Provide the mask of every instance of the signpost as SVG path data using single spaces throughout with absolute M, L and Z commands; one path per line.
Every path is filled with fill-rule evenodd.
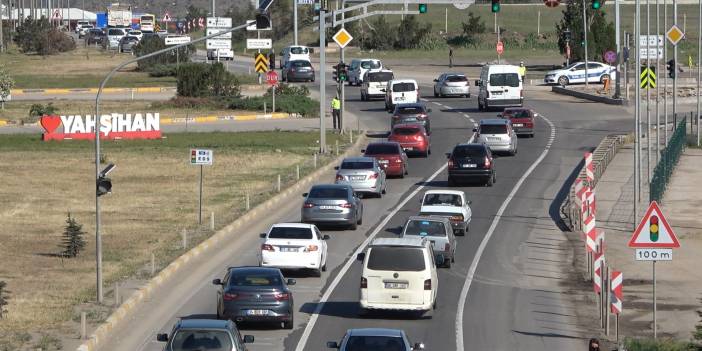
M 605 52 L 604 57 L 605 61 L 610 65 L 616 62 L 617 58 L 617 54 L 613 51 L 610 50 L 610 51 Z
M 639 38 L 639 54 L 641 59 L 650 60 L 658 60 L 663 59 L 664 43 L 664 39 L 663 35 L 641 35 Z
M 271 49 L 272 47 L 272 39 L 247 39 L 247 49 Z
M 261 53 L 257 53 L 255 57 L 255 71 L 258 73 L 264 73 L 268 71 L 269 62 L 266 56 L 267 55 L 265 55 Z
M 188 43 L 192 40 L 190 36 L 182 35 L 169 35 L 164 39 L 165 43 L 165 45 L 169 46 L 172 45 L 177 45 L 181 44 Z
M 228 17 L 208 17 L 206 20 L 207 35 L 208 35 L 229 30 L 232 26 L 232 18 Z M 219 49 L 224 49 L 231 50 L 232 46 L 231 35 L 231 31 L 218 37 L 206 40 L 206 50 L 217 50 L 217 60 L 219 63 Z
M 656 313 L 657 313 L 656 296 L 656 284 L 655 267 L 656 261 L 672 261 L 672 249 L 680 247 L 680 243 L 659 207 L 654 200 L 650 205 L 630 240 L 628 246 L 636 249 L 635 258 L 638 261 L 652 261 L 653 303 L 653 327 L 654 339 L 657 338 Z
M 276 87 L 278 83 L 278 75 L 276 71 L 275 70 L 271 70 L 266 73 L 266 82 L 271 86 L 272 94 L 272 113 L 276 112 L 275 111 L 275 93 Z
M 611 289 L 610 293 L 611 309 L 611 313 L 615 314 L 616 318 L 615 332 L 616 336 L 616 343 L 619 344 L 619 316 L 622 312 L 623 308 L 623 275 L 621 271 L 612 271 L 610 281 Z
M 211 166 L 213 163 L 213 150 L 203 149 L 190 149 L 190 164 L 193 165 L 200 166 L 199 194 L 199 201 L 198 224 L 202 224 L 202 218 L 203 178 L 203 166 Z

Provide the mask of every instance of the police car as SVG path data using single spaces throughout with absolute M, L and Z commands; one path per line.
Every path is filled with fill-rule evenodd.
M 585 83 L 585 62 L 576 62 L 562 69 L 550 71 L 545 75 L 544 82 L 547 84 L 558 84 L 564 86 L 575 83 Z M 606 79 L 614 79 L 616 74 L 616 68 L 606 64 L 590 61 L 588 64 L 588 82 L 602 83 Z

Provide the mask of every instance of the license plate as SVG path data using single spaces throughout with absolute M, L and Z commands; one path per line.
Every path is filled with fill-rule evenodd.
M 268 314 L 268 310 L 247 310 L 247 315 L 252 316 L 264 316 Z
M 407 147 L 403 148 L 405 151 L 412 151 L 415 149 L 412 147 Z
M 523 127 L 523 124 L 519 123 L 516 123 L 512 125 L 515 127 Z
M 408 286 L 408 284 L 406 283 L 388 282 L 385 283 L 385 288 L 388 289 L 406 289 Z
M 409 117 L 407 118 L 403 118 L 403 122 L 416 122 L 417 120 L 417 119 L 413 117 Z
M 390 162 L 387 160 L 379 160 L 378 162 L 381 164 L 387 164 Z
M 402 101 L 406 100 L 405 99 L 405 97 L 401 96 L 400 97 L 396 97 L 395 100 Z
M 280 252 L 298 252 L 298 248 L 294 247 L 280 247 Z
M 336 209 L 336 206 L 328 205 L 322 205 L 318 207 L 323 210 L 327 210 Z
M 498 137 L 488 137 L 488 140 L 495 141 L 500 141 L 500 138 Z
M 502 92 L 498 91 L 494 91 L 496 92 L 491 92 L 492 95 L 502 95 Z
M 463 168 L 476 168 L 477 166 L 477 164 L 463 164 Z
M 350 179 L 354 181 L 363 181 L 365 178 L 365 176 L 351 176 Z

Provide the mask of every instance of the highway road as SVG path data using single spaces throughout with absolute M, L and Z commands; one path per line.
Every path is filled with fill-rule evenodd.
M 526 103 L 544 116 L 537 121 L 536 138 L 519 140 L 519 153 L 514 157 L 501 157 L 496 160 L 497 183 L 494 187 L 468 186 L 460 187 L 473 202 L 473 222 L 468 236 L 459 237 L 456 262 L 451 269 L 440 269 L 438 307 L 431 318 L 416 319 L 400 314 L 375 315 L 360 319 L 357 306 L 360 266 L 352 257 L 371 237 L 395 235 L 406 217 L 417 213 L 419 197 L 424 190 L 446 187 L 445 155 L 455 144 L 469 140 L 476 120 L 494 117 L 496 112 L 478 112 L 476 99 L 426 99 L 432 108 L 432 155 L 428 158 L 410 158 L 409 178 L 389 180 L 388 194 L 381 199 L 366 199 L 364 223 L 355 232 L 324 228 L 323 232 L 330 235 L 328 271 L 318 278 L 287 272 L 288 276 L 297 278 L 298 284 L 292 287 L 297 312 L 294 331 L 281 330 L 273 326 L 242 325 L 243 334 L 255 334 L 256 340 L 249 350 L 323 350 L 327 340 L 338 340 L 348 328 L 373 326 L 405 329 L 413 340 L 425 342 L 428 350 L 514 350 L 575 349 L 584 347 L 590 329 L 579 321 L 576 311 L 592 307 L 575 305 L 575 298 L 567 290 L 570 268 L 574 251 L 559 228 L 558 209 L 584 151 L 593 149 L 606 134 L 632 129 L 625 109 L 562 97 L 543 92 L 527 92 Z M 117 329 L 105 350 L 160 350 L 164 345 L 155 341 L 156 332 L 169 332 L 177 318 L 215 317 L 215 289 L 210 280 L 222 276 L 227 266 L 254 265 L 259 244 L 258 233 L 266 231 L 272 223 L 299 220 L 300 199 L 282 206 L 264 220 L 244 230 L 214 253 L 195 260 L 172 281 L 166 284 L 126 323 Z M 347 108 L 357 116 L 365 130 L 387 131 L 389 123 L 382 101 L 360 102 L 354 88 L 347 88 L 350 93 Z M 328 173 L 319 183 L 333 182 L 333 173 Z M 429 80 L 422 80 L 422 92 L 430 91 Z M 384 137 L 380 132 L 371 137 Z

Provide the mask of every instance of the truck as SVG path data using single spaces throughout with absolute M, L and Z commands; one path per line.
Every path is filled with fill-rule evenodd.
M 108 20 L 107 19 L 107 13 L 103 13 L 97 13 L 96 16 L 96 28 L 103 28 L 107 27 Z
M 107 11 L 108 27 L 131 27 L 132 21 L 132 13 L 131 6 L 125 5 L 118 3 L 114 3 L 107 7 Z

